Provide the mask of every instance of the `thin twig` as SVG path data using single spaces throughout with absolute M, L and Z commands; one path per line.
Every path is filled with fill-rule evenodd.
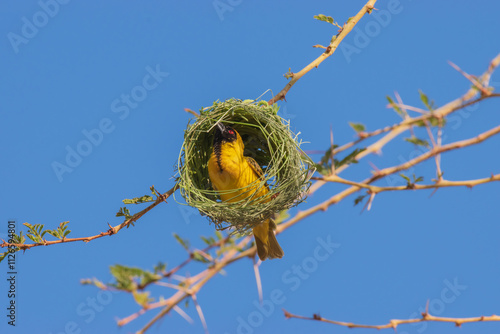
M 346 22 L 343 27 L 339 34 L 333 40 L 323 53 L 316 59 L 297 73 L 293 73 L 291 80 L 287 84 L 278 94 L 268 101 L 270 105 L 284 99 L 286 95 L 293 85 L 303 76 L 311 70 L 318 67 L 323 61 L 334 53 L 340 43 L 349 33 L 366 13 L 369 13 L 374 7 L 376 0 L 369 0 L 357 14 Z
M 382 325 L 369 325 L 338 321 L 326 319 L 322 317 L 318 314 L 314 314 L 313 317 L 309 317 L 292 314 L 283 309 L 284 315 L 287 319 L 294 318 L 298 319 L 311 320 L 323 322 L 351 328 L 358 328 L 387 329 L 392 329 L 396 330 L 397 326 L 403 324 L 407 324 L 430 321 L 441 322 L 449 322 L 453 323 L 458 327 L 465 323 L 491 321 L 500 321 L 500 316 L 496 315 L 464 318 L 457 318 L 433 316 L 427 312 L 422 313 L 422 318 L 406 319 L 393 319 L 389 321 L 389 323 Z
M 496 174 L 491 176 L 492 177 L 471 180 L 457 181 L 440 180 L 432 184 L 428 184 L 424 185 L 420 184 L 415 184 L 400 186 L 389 186 L 385 187 L 370 185 L 372 184 L 361 182 L 355 182 L 343 179 L 337 176 L 334 176 L 326 178 L 311 178 L 318 180 L 325 180 L 329 182 L 345 184 L 369 190 L 370 193 L 377 194 L 382 192 L 391 191 L 418 190 L 433 189 L 451 187 L 466 187 L 471 188 L 477 185 L 488 183 L 496 181 L 500 181 L 500 174 Z
M 176 184 L 174 187 L 160 196 L 158 196 L 154 203 L 150 205 L 141 211 L 135 214 L 130 218 L 126 220 L 122 223 L 113 227 L 111 226 L 106 232 L 102 232 L 97 235 L 87 237 L 73 238 L 66 238 L 59 240 L 52 241 L 48 241 L 44 240 L 44 242 L 29 244 L 19 244 L 5 242 L 2 238 L 2 242 L 0 245 L 1 248 L 12 246 L 18 247 L 22 250 L 26 250 L 34 247 L 41 246 L 45 246 L 64 243 L 81 241 L 86 242 L 92 241 L 92 240 L 106 236 L 110 236 L 115 234 L 125 227 L 141 218 L 145 214 L 162 202 L 163 202 L 172 194 L 177 190 L 178 186 Z

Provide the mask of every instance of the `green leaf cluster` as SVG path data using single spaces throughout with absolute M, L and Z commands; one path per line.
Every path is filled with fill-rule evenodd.
M 67 224 L 70 222 L 68 221 L 64 222 L 61 222 L 58 228 L 54 230 L 47 230 L 46 232 L 55 237 L 61 240 L 65 238 L 71 231 L 71 230 L 66 229 L 68 228 Z
M 139 204 L 148 202 L 152 202 L 154 201 L 153 197 L 148 195 L 143 195 L 145 196 L 137 197 L 136 197 L 132 199 L 126 199 L 122 200 L 124 204 Z
M 35 224 L 33 225 L 26 222 L 26 223 L 22 224 L 28 228 L 28 230 L 26 234 L 29 239 L 36 243 L 43 243 L 44 241 L 44 235 L 48 232 L 47 230 L 43 230 L 44 226 L 43 224 Z
M 357 123 L 349 122 L 349 124 L 357 134 L 358 133 L 365 131 L 365 125 L 361 124 L 362 123 Z
M 187 251 L 189 251 L 190 244 L 188 240 L 186 239 L 181 238 L 178 234 L 174 233 L 173 234 L 173 235 L 177 242 Z
M 434 102 L 433 100 L 429 100 L 428 96 L 425 94 L 420 90 L 419 91 L 420 98 L 421 100 L 430 112 L 433 112 L 434 110 Z
M 331 24 L 334 24 L 334 20 L 331 16 L 327 16 L 323 14 L 318 14 L 320 15 L 315 15 L 313 18 L 318 20 L 321 21 L 327 22 Z
M 319 15 L 315 15 L 313 18 L 317 20 L 329 23 L 341 29 L 343 29 L 342 28 L 339 24 L 334 21 L 333 17 L 324 15 L 325 14 L 317 14 Z
M 126 291 L 131 292 L 135 291 L 151 283 L 155 282 L 159 280 L 163 277 L 160 273 L 164 271 L 167 265 L 161 263 L 155 267 L 153 272 L 134 267 L 129 267 L 117 264 L 113 266 L 110 266 L 110 271 L 114 278 L 115 282 L 108 285 L 117 289 Z
M 328 149 L 326 150 L 324 155 L 321 159 L 319 163 L 315 164 L 315 167 L 320 174 L 325 175 L 330 175 L 332 170 L 332 162 L 335 169 L 341 167 L 341 166 L 350 164 L 357 163 L 356 156 L 360 153 L 367 149 L 365 148 L 357 148 L 342 159 L 340 160 L 333 158 L 333 151 L 339 146 L 333 145 Z
M 390 105 L 398 115 L 399 115 L 404 119 L 408 116 L 407 112 L 401 108 L 393 101 L 391 97 L 387 96 L 386 97 Z
M 119 211 L 116 213 L 116 217 L 125 217 L 125 220 L 131 219 L 132 217 L 128 208 L 126 207 L 120 207 Z
M 414 136 L 408 138 L 404 138 L 405 141 L 409 142 L 418 146 L 429 147 L 430 147 L 428 141 L 418 138 Z
M 414 173 L 412 177 L 413 178 L 413 182 L 409 177 L 402 173 L 398 174 L 407 182 L 407 186 L 408 188 L 412 188 L 414 187 L 416 183 L 421 182 L 425 179 L 421 176 L 417 178 Z

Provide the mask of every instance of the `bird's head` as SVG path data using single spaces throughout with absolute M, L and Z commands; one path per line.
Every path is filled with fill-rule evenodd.
M 231 144 L 239 148 L 243 153 L 244 146 L 243 142 L 239 133 L 230 126 L 222 123 L 218 122 L 215 128 L 214 145 L 219 144 L 226 143 Z

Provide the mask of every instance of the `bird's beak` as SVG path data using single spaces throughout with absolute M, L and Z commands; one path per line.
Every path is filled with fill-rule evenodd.
M 217 124 L 218 129 L 222 132 L 220 133 L 224 133 L 226 129 L 226 128 L 223 123 L 219 122 Z

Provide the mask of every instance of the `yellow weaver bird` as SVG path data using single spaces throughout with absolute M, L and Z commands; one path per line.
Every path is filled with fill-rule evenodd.
M 208 163 L 208 171 L 211 182 L 216 191 L 218 191 L 222 201 L 231 202 L 236 202 L 250 198 L 259 198 L 267 194 L 269 190 L 267 186 L 260 186 L 258 180 L 263 178 L 263 173 L 261 168 L 253 158 L 243 156 L 244 144 L 238 132 L 231 127 L 218 122 L 215 130 L 215 134 L 213 144 L 213 150 Z M 253 228 L 253 232 L 257 248 L 258 257 L 263 261 L 267 259 L 282 258 L 284 253 L 277 241 L 274 232 L 276 225 L 271 219 L 267 219 Z M 246 187 L 254 183 L 255 186 Z

